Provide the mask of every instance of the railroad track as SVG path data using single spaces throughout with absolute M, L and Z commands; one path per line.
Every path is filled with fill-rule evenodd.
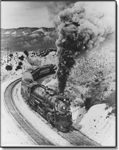
M 26 132 L 36 145 L 51 145 L 49 146 L 53 145 L 52 143 L 45 138 L 42 134 L 38 133 L 26 119 L 27 118 L 23 118 L 23 116 L 21 114 L 20 115 L 18 110 L 15 106 L 13 101 L 12 92 L 14 88 L 16 85 L 17 84 L 22 80 L 20 79 L 18 79 L 13 82 L 6 88 L 4 96 L 5 98 L 5 102 L 8 109 L 8 110 L 13 117 L 15 119 L 22 129 L 23 130 Z
M 14 88 L 21 80 L 22 79 L 17 79 L 17 80 L 13 82 L 9 85 L 5 91 L 5 102 L 8 108 L 8 109 L 12 115 L 18 123 L 22 128 L 33 140 L 38 145 L 48 145 L 52 146 L 54 144 L 52 143 L 45 138 L 46 137 L 38 133 L 26 119 L 27 118 L 22 118 L 24 117 L 20 115 L 17 108 L 15 106 L 13 100 L 12 94 L 11 94 Z M 101 145 L 90 139 L 84 135 L 78 130 L 74 127 L 73 126 L 71 131 L 67 133 L 57 132 L 57 131 L 54 127 L 53 130 L 54 130 L 61 136 L 73 145 L 77 147 L 77 146 L 80 147 L 100 147 Z

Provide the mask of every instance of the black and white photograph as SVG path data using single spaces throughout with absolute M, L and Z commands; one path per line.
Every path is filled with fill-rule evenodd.
M 31 147 L 35 148 L 39 147 L 50 148 L 95 148 L 117 148 L 117 92 L 116 85 L 117 81 L 116 74 L 117 53 L 116 46 L 116 38 L 117 5 L 116 1 L 1 1 L 1 8 L 1 78 L 1 147 Z

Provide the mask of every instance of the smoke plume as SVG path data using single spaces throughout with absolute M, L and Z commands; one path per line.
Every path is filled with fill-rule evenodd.
M 53 22 L 56 27 L 59 22 L 60 21 L 58 17 L 58 14 L 65 9 L 73 6 L 74 2 L 75 1 L 60 1 L 56 2 L 52 1 L 54 2 L 47 2 L 46 6 L 48 10 L 50 17 L 49 19 Z
M 60 11 L 57 17 L 59 20 L 57 28 L 58 34 L 58 39 L 56 42 L 57 47 L 58 51 L 58 60 L 59 58 L 57 75 L 58 79 L 58 83 L 59 93 L 63 93 L 66 85 L 67 79 L 74 64 L 75 64 L 75 60 L 74 57 L 76 53 L 88 50 L 98 45 L 103 41 L 104 41 L 107 35 L 113 33 L 115 29 L 114 28 L 114 16 L 113 18 L 114 12 L 109 8 L 114 8 L 110 2 L 75 2 L 72 7 L 64 9 L 63 11 Z

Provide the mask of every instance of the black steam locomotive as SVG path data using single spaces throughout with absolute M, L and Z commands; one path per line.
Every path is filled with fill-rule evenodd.
M 23 77 L 21 85 L 21 92 L 22 96 L 26 99 L 26 101 L 30 107 L 45 118 L 46 120 L 60 131 L 64 132 L 68 132 L 69 131 L 72 124 L 72 115 L 70 111 L 70 103 L 69 98 L 62 96 L 64 95 L 59 95 L 53 90 L 33 80 L 36 80 L 49 74 L 51 74 L 55 73 L 55 69 L 56 69 L 55 65 L 47 65 L 40 68 L 38 68 L 29 72 L 25 72 L 27 73 L 23 75 Z

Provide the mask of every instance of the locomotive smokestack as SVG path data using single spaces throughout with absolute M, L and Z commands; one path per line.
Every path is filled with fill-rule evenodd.
M 74 57 L 77 52 L 80 52 L 88 50 L 96 46 L 101 42 L 104 41 L 106 36 L 114 31 L 114 24 L 113 26 L 114 21 L 112 17 L 107 15 L 109 13 L 105 12 L 106 7 L 105 9 L 104 7 L 104 12 L 102 5 L 97 5 L 97 1 L 96 3 L 90 2 L 91 3 L 86 3 L 76 2 L 73 7 L 69 8 L 66 9 L 59 13 L 59 16 L 60 22 L 57 28 L 58 34 L 58 39 L 56 42 L 57 47 L 58 51 L 58 61 L 59 59 L 58 65 L 58 69 L 57 73 L 58 83 L 59 93 L 63 93 L 65 88 L 68 77 L 72 68 L 75 63 L 75 61 Z

